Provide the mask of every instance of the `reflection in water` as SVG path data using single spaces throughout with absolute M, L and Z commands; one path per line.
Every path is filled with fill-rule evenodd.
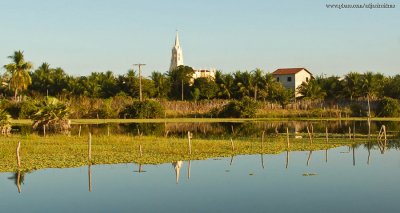
M 232 155 L 230 161 L 230 167 L 233 163 L 234 155 Z
M 311 157 L 313 151 L 311 150 L 310 149 L 309 153 L 306 165 L 309 166 L 309 164 Z
M 21 193 L 21 184 L 24 184 L 25 177 L 26 173 L 22 171 L 19 170 L 13 174 L 14 175 L 10 177 L 7 179 L 14 180 L 14 183 L 17 187 L 18 193 Z
M 179 182 L 180 170 L 182 166 L 183 162 L 184 161 L 176 161 L 178 162 L 173 162 L 172 165 L 174 168 L 176 176 L 176 184 L 180 183 Z
M 190 159 L 188 162 L 188 173 L 187 176 L 188 174 L 187 178 L 190 179 L 191 163 Z
M 286 164 L 285 168 L 287 169 L 289 164 L 289 156 L 290 152 L 288 149 L 286 152 Z
M 263 154 L 261 154 L 261 165 L 264 170 L 264 163 Z
M 91 170 L 91 166 L 89 163 L 88 168 L 88 191 L 91 192 L 92 190 L 92 181 Z

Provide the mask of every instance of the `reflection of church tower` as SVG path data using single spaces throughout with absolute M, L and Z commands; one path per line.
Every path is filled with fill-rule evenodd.
M 172 49 L 172 51 L 171 62 L 169 71 L 171 71 L 177 68 L 178 66 L 183 65 L 183 57 L 182 50 L 180 46 L 179 37 L 178 33 L 177 31 L 175 41 L 175 45 Z
M 174 168 L 176 176 L 176 183 L 178 184 L 179 182 L 180 170 L 182 166 L 183 162 L 182 161 L 179 161 L 172 163 L 172 165 Z

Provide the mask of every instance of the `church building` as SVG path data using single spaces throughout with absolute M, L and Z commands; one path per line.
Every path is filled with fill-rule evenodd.
M 184 65 L 182 49 L 180 45 L 179 36 L 178 31 L 176 34 L 175 43 L 174 47 L 172 49 L 171 61 L 169 70 L 171 71 L 175 69 L 179 66 Z M 203 69 L 197 69 L 193 68 L 195 72 L 194 73 L 191 80 L 190 81 L 192 84 L 194 81 L 194 79 L 202 77 L 209 78 L 214 80 L 215 78 L 215 69 L 209 69 L 211 70 Z

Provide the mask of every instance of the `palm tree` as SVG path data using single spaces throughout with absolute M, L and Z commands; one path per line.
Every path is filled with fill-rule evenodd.
M 265 84 L 263 76 L 263 71 L 261 69 L 257 68 L 253 71 L 251 78 L 252 82 L 252 84 L 254 87 L 254 99 L 256 102 L 257 98 L 257 93 L 259 88 L 261 87 L 261 88 L 265 86 Z
M 359 73 L 353 72 L 351 72 L 345 76 L 344 83 L 344 90 L 350 98 L 351 102 L 352 101 L 354 97 L 360 96 L 361 88 L 361 76 Z
M 326 95 L 326 92 L 322 90 L 321 86 L 320 86 L 316 80 L 313 79 L 308 82 L 303 82 L 297 89 L 297 91 L 301 94 L 307 99 L 315 100 L 319 99 L 323 99 Z
M 13 62 L 4 66 L 5 69 L 11 74 L 10 85 L 14 90 L 14 98 L 16 101 L 18 93 L 20 91 L 26 90 L 27 88 L 31 83 L 31 78 L 29 74 L 29 72 L 32 68 L 33 66 L 31 62 L 26 62 L 24 59 L 23 51 L 15 51 L 13 55 L 7 57 L 13 61 Z

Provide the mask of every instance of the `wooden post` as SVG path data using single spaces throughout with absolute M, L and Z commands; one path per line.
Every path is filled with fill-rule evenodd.
M 144 156 L 143 155 L 142 150 L 142 145 L 139 145 L 139 149 L 140 157 Z
M 329 136 L 328 133 L 329 135 L 328 131 L 328 127 L 326 127 L 326 143 L 330 142 L 329 141 Z
M 287 138 L 287 148 L 289 151 L 290 146 L 289 133 L 288 127 L 286 128 Z
M 234 151 L 235 150 L 234 143 L 231 137 L 230 141 L 231 139 L 231 143 L 232 151 Z
M 16 147 L 16 151 L 17 163 L 19 169 L 21 165 L 20 158 L 20 146 L 21 142 L 18 142 L 17 149 Z
M 307 131 L 309 136 L 310 144 L 314 143 L 313 142 L 312 137 L 312 133 L 311 135 L 308 125 L 307 127 Z
M 368 143 L 370 141 L 371 133 L 371 122 L 369 116 L 367 121 L 368 123 Z
M 46 134 L 46 125 L 44 123 L 43 128 L 43 135 L 45 138 Z
M 386 127 L 387 126 L 383 125 L 383 129 L 384 139 L 384 150 L 386 148 L 387 144 L 387 140 Z
M 263 145 L 264 141 L 265 131 L 263 131 L 262 134 L 261 147 L 263 150 Z
M 91 133 L 89 132 L 88 147 L 88 157 L 89 165 L 91 162 L 91 144 L 92 140 Z
M 79 127 L 79 131 L 78 134 L 80 138 L 81 136 L 81 124 Z
M 108 124 L 107 127 L 107 136 L 110 136 L 110 128 Z
M 188 140 L 189 154 L 193 153 L 192 152 L 191 147 L 191 134 L 189 130 L 188 132 Z
M 349 125 L 349 139 L 353 138 L 352 137 L 351 132 L 351 127 Z

